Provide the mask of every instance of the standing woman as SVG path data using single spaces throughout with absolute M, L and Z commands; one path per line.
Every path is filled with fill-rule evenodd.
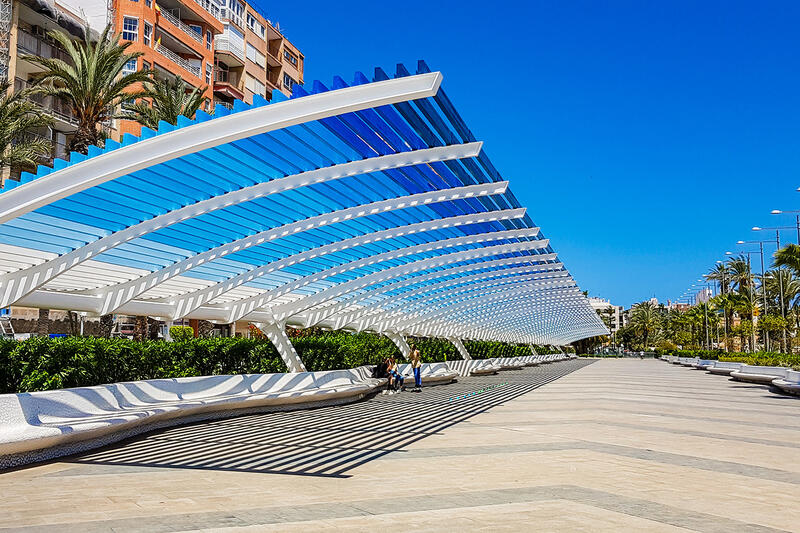
M 410 356 L 410 362 L 413 372 L 415 383 L 415 392 L 421 392 L 421 365 L 422 365 L 420 353 L 416 346 L 412 345 L 412 348 Z

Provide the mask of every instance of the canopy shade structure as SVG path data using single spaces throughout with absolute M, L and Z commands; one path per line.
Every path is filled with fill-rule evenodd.
M 182 116 L 176 126 L 161 122 L 158 132 L 145 128 L 139 138 L 126 134 L 121 143 L 108 141 L 104 148 L 91 147 L 88 155 L 75 154 L 8 183 L 0 193 L 0 308 L 13 305 L 81 311 L 96 315 L 116 313 L 145 315 L 169 321 L 191 317 L 221 323 L 247 320 L 276 332 L 286 325 L 372 331 L 396 336 L 413 335 L 559 345 L 608 332 L 544 236 L 527 214 L 440 87 L 442 76 L 419 61 L 415 75 L 400 64 L 393 78 L 377 68 L 372 80 L 357 72 L 351 84 L 336 76 L 330 87 L 315 81 L 309 90 L 298 86 L 290 100 L 275 92 L 272 103 L 256 97 L 253 106 L 238 102 L 230 110 L 218 105 L 213 116 L 201 111 L 193 121 Z

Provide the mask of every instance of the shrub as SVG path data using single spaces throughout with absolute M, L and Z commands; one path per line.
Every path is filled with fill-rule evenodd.
M 285 372 L 286 367 L 271 343 L 266 340 L 235 338 L 194 339 L 182 342 L 140 341 L 86 337 L 68 337 L 51 339 L 40 336 L 22 341 L 1 341 L 0 347 L 0 393 L 21 392 L 87 386 L 124 381 L 220 374 Z
M 177 342 L 186 341 L 190 340 L 194 338 L 194 331 L 192 327 L 188 326 L 173 326 L 169 328 L 169 333 L 172 340 Z

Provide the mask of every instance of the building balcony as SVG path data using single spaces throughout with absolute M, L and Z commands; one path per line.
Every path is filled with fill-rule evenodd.
M 201 70 L 199 66 L 192 65 L 188 60 L 182 57 L 175 52 L 162 45 L 155 48 L 155 51 L 196 77 L 201 78 Z
M 202 35 L 198 33 L 172 13 L 166 9 L 162 9 L 160 13 L 161 17 L 177 28 L 181 30 L 191 38 L 203 46 L 204 43 L 204 39 Z
M 53 117 L 58 122 L 57 126 L 66 131 L 74 131 L 77 127 L 79 123 L 77 118 L 73 113 L 72 108 L 61 99 L 57 97 L 34 93 L 27 98 L 36 104 L 41 108 L 43 112 Z M 33 85 L 17 77 L 14 81 L 14 93 L 31 87 Z
M 71 64 L 71 59 L 65 51 L 56 45 L 46 37 L 35 35 L 25 30 L 19 29 L 17 37 L 17 47 L 20 52 L 47 58 L 59 59 Z
M 245 54 L 243 49 L 239 44 L 234 42 L 226 34 L 223 34 L 215 36 L 215 55 L 218 60 L 231 67 L 245 66 Z
M 219 93 L 229 98 L 244 100 L 244 94 L 239 85 L 242 76 L 238 73 L 219 69 L 215 69 L 214 86 L 213 88 L 215 93 Z

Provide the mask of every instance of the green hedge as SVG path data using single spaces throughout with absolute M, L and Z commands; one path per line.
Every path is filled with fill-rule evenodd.
M 191 376 L 286 372 L 286 367 L 271 342 L 264 338 L 195 338 L 173 342 L 81 337 L 48 338 L 35 337 L 24 341 L 0 340 L 0 393 L 23 392 L 87 386 L 125 381 Z M 400 360 L 401 356 L 393 342 L 384 336 L 367 333 L 328 332 L 313 329 L 290 331 L 292 343 L 309 371 L 351 368 L 378 363 L 390 355 Z M 486 341 L 468 341 L 464 344 L 474 359 L 532 355 L 529 346 Z M 409 342 L 420 350 L 422 360 L 426 363 L 461 359 L 450 340 L 430 338 L 410 338 Z
M 184 342 L 140 341 L 86 337 L 69 337 L 50 339 L 43 337 L 35 337 L 24 341 L 0 341 L 0 393 L 19 392 L 88 386 L 114 382 L 188 376 L 286 372 L 286 367 L 272 344 L 266 340 L 235 338 L 194 339 Z
M 726 352 L 718 350 L 674 350 L 672 351 L 661 351 L 660 355 L 672 355 L 680 357 L 697 357 L 701 359 L 712 360 L 718 360 L 726 362 L 740 362 L 751 365 L 762 366 L 781 366 L 790 367 L 800 370 L 800 355 L 796 354 L 787 354 L 776 352 L 758 352 L 754 353 L 744 352 Z
M 338 332 L 320 332 L 313 335 L 302 335 L 292 336 L 292 343 L 306 367 L 307 371 L 320 371 L 324 370 L 353 368 L 359 366 L 379 363 L 387 357 L 403 358 L 393 342 L 386 337 L 367 333 Z
M 409 345 L 415 346 L 420 352 L 423 362 L 432 362 L 460 360 L 461 356 L 457 351 L 453 343 L 445 339 L 435 338 L 407 338 Z
M 464 344 L 468 352 L 473 359 L 484 359 L 502 357 L 514 357 L 529 356 L 533 355 L 528 345 L 518 345 L 492 341 L 465 341 Z

